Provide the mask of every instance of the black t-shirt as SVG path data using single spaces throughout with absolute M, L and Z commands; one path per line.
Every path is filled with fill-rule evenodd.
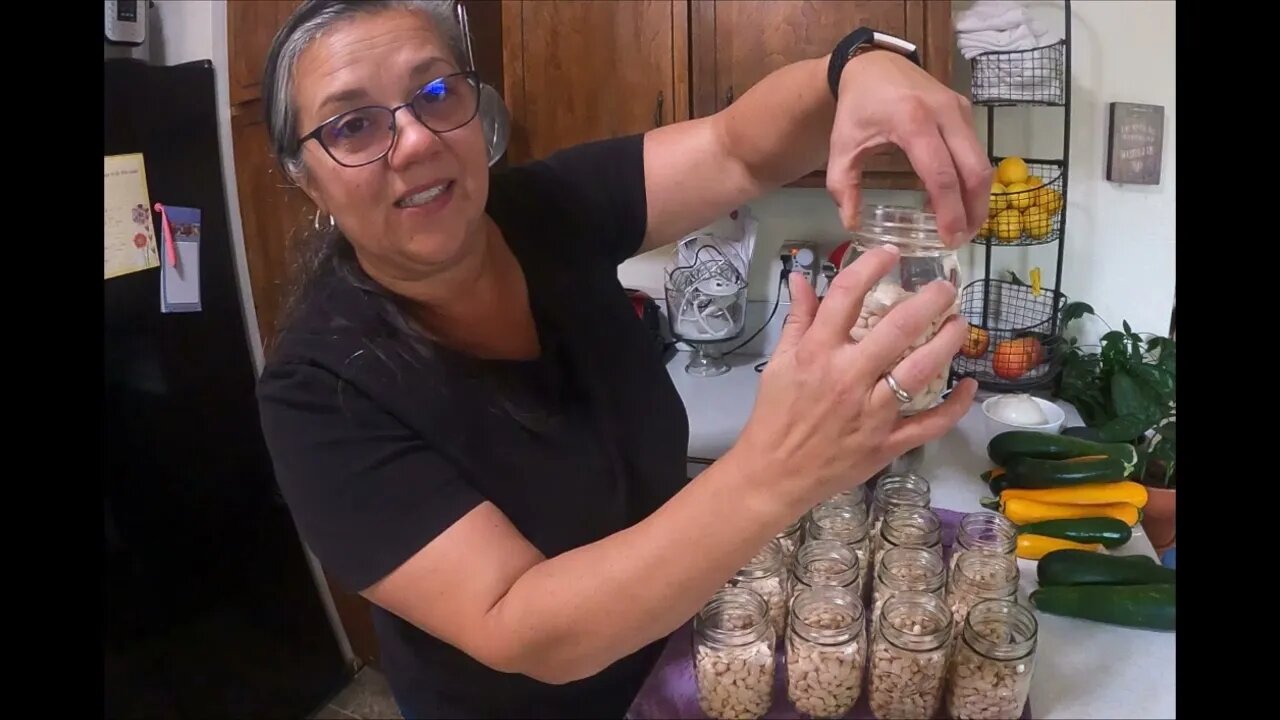
M 477 505 L 490 500 L 548 558 L 616 533 L 650 514 L 684 486 L 688 423 L 680 398 L 616 276 L 616 266 L 637 250 L 647 227 L 641 135 L 576 146 L 543 161 L 493 174 L 487 208 L 524 270 L 543 353 L 534 361 L 480 361 L 434 345 L 415 353 L 369 293 L 332 274 L 322 277 L 277 342 L 259 385 L 262 422 L 280 485 L 304 540 L 339 584 L 359 592 L 387 575 Z M 373 611 L 386 673 L 398 700 L 408 713 L 439 717 L 621 717 L 658 657 L 661 641 L 619 661 L 593 677 L 557 687 L 492 669 L 376 606 Z

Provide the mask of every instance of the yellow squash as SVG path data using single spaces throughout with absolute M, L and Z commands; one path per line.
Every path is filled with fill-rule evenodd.
M 1127 503 L 1141 509 L 1148 503 L 1148 492 L 1144 486 L 1131 480 L 1111 483 L 1092 483 L 1066 487 L 1042 489 L 1025 489 L 1007 488 L 1000 493 L 1001 500 L 1020 499 L 1049 503 L 1073 505 L 1102 505 L 1116 503 Z
M 1018 536 L 1016 553 L 1018 557 L 1031 560 L 1038 560 L 1050 552 L 1063 549 L 1073 549 L 1097 552 L 1103 550 L 1103 545 L 1096 543 L 1081 543 L 1069 540 L 1033 534 L 1021 534 Z
M 1001 503 L 1002 510 L 1006 517 L 1016 525 L 1020 525 L 1047 520 L 1068 518 L 1073 519 L 1096 517 L 1113 517 L 1125 522 L 1132 528 L 1139 522 L 1139 509 L 1130 503 L 1115 503 L 1092 505 L 1082 505 L 1044 502 L 1016 497 L 1007 499 L 1002 498 Z

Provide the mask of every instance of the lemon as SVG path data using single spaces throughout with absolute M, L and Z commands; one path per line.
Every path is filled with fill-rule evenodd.
M 1003 195 L 1006 191 L 1005 187 L 999 183 L 992 183 L 989 205 L 989 216 L 994 216 L 1008 207 L 1008 199 Z
M 1049 233 L 1052 227 L 1051 216 L 1039 207 L 1032 207 L 1023 212 L 1021 220 L 1022 224 L 1022 228 L 1028 235 L 1037 240 L 1045 238 Z
M 1021 158 L 1015 157 L 1009 157 L 1002 160 L 997 167 L 997 181 L 1006 186 L 1016 183 L 1024 183 L 1028 180 L 1029 173 L 1027 165 Z
M 1033 188 L 1038 187 L 1044 184 L 1042 179 L 1038 176 L 1030 175 L 1025 182 L 1026 186 Z
M 1040 189 L 1036 204 L 1041 209 L 1048 215 L 1052 215 L 1058 212 L 1062 206 L 1062 197 L 1060 193 L 1052 188 L 1044 187 Z
M 1012 183 L 1005 188 L 1009 194 L 1008 201 L 1010 206 L 1020 210 L 1025 210 L 1033 205 L 1037 193 L 1028 188 L 1024 183 Z
M 1009 208 L 999 213 L 995 219 L 997 237 L 1001 242 L 1010 243 L 1018 241 L 1021 237 L 1022 231 L 1022 215 L 1017 209 Z
M 988 239 L 992 236 L 991 218 L 987 218 L 983 223 L 978 234 L 978 238 L 983 239 Z

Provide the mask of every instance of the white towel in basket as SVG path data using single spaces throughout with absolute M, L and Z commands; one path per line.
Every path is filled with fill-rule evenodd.
M 957 15 L 955 23 L 957 34 L 957 47 L 966 60 L 987 52 L 1024 51 L 1051 45 L 1060 41 L 1062 37 L 1033 18 L 1024 6 L 1011 0 L 976 0 L 971 7 Z M 996 74 L 975 79 L 975 96 L 996 93 L 997 86 L 1001 95 L 1012 95 L 1011 99 L 1031 99 L 1059 92 L 1056 74 L 1056 65 L 1049 62 L 1050 57 L 1010 56 L 988 64 L 987 70 Z
M 976 0 L 970 8 L 958 14 L 955 23 L 957 35 L 957 45 L 967 60 L 983 52 L 1028 50 L 1058 42 L 1062 38 L 1033 18 L 1024 6 L 1011 0 Z

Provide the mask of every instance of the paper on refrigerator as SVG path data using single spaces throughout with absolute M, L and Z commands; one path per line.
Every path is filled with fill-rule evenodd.
M 129 273 L 158 267 L 159 263 L 147 186 L 143 154 L 104 156 L 104 280 Z

